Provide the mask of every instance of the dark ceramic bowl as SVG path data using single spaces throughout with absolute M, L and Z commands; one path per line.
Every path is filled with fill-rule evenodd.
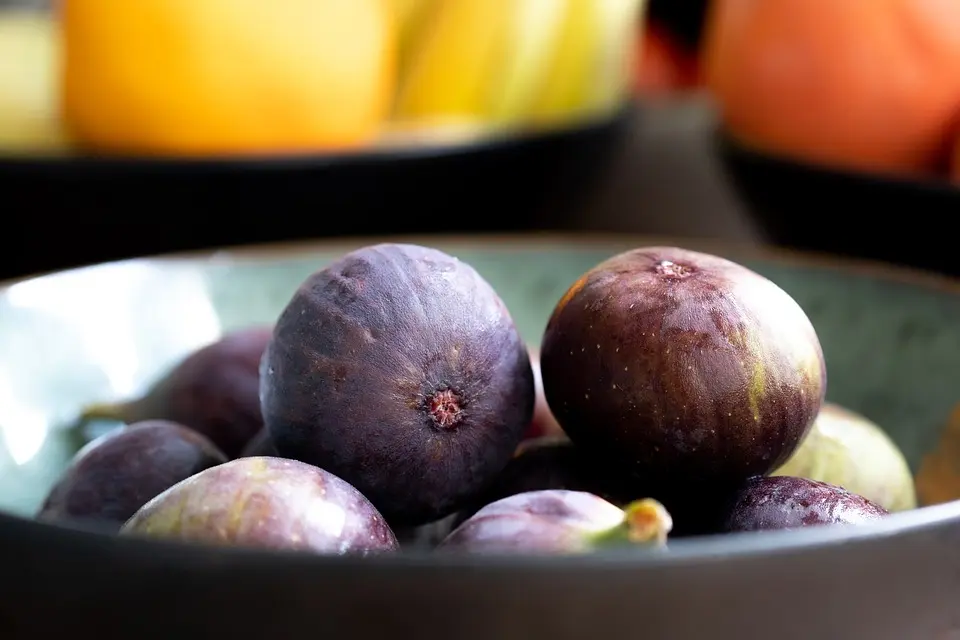
M 895 514 L 876 524 L 673 540 L 666 554 L 626 552 L 559 558 L 441 557 L 416 552 L 365 560 L 187 546 L 112 537 L 36 523 L 30 517 L 78 445 L 65 429 L 83 404 L 136 394 L 183 354 L 229 330 L 274 319 L 305 275 L 356 246 L 357 242 L 323 242 L 114 263 L 17 282 L 0 291 L 0 507 L 0 636 L 4 639 L 69 637 L 82 632 L 98 638 L 390 638 L 504 640 L 609 638 L 948 639 L 960 635 L 960 501 Z M 829 365 L 829 399 L 873 418 L 895 439 L 914 468 L 935 445 L 949 413 L 960 401 L 960 283 L 888 268 L 771 252 L 686 242 L 688 246 L 732 257 L 775 280 L 798 300 L 816 325 Z M 517 237 L 425 240 L 473 264 L 499 290 L 525 338 L 536 345 L 555 302 L 581 273 L 609 255 L 640 245 L 677 242 L 658 238 Z
M 960 251 L 942 249 L 942 237 L 960 212 L 960 187 L 946 180 L 901 178 L 833 168 L 802 162 L 757 150 L 744 145 L 725 132 L 719 132 L 717 140 L 722 163 L 737 190 L 746 202 L 748 211 L 773 244 L 903 264 L 960 276 Z
M 635 113 L 631 104 L 609 117 L 556 130 L 481 138 L 457 144 L 395 146 L 357 153 L 210 160 L 122 159 L 72 157 L 27 159 L 0 156 L 0 210 L 19 221 L 0 236 L 0 271 L 7 275 L 19 275 L 153 253 L 305 238 L 369 234 L 519 231 L 558 226 L 583 207 L 609 166 Z

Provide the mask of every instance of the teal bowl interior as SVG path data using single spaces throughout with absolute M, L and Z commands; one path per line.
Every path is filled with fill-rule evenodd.
M 83 404 L 135 396 L 186 353 L 234 328 L 273 321 L 305 276 L 351 249 L 371 240 L 289 245 L 125 261 L 44 276 L 13 283 L 0 291 L 0 511 L 29 518 L 84 439 L 78 430 L 69 428 Z M 810 316 L 819 334 L 828 364 L 828 399 L 868 416 L 889 431 L 916 470 L 924 454 L 934 448 L 948 416 L 960 400 L 960 285 L 954 281 L 898 270 L 799 255 L 652 238 L 513 237 L 502 238 L 409 240 L 441 248 L 472 264 L 499 291 L 527 341 L 537 345 L 554 304 L 582 272 L 615 253 L 640 245 L 677 244 L 727 256 L 771 278 L 793 296 Z

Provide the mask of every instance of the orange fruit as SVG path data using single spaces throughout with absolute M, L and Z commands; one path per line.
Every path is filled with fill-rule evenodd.
M 749 144 L 813 161 L 861 169 L 913 174 L 943 171 L 948 156 L 950 133 L 960 117 L 960 3 L 955 0 L 715 0 L 707 17 L 702 62 L 706 80 L 719 105 L 728 132 Z
M 61 111 L 66 125 L 78 144 L 104 152 L 189 155 L 299 151 L 353 147 L 372 142 L 387 111 L 395 80 L 394 29 L 391 10 L 380 0 L 256 0 L 63 0 L 60 11 L 64 49 Z
M 698 61 L 696 55 L 684 48 L 671 34 L 658 24 L 647 20 L 637 41 L 638 50 L 634 81 L 635 92 L 645 95 L 669 93 L 695 88 L 699 81 Z

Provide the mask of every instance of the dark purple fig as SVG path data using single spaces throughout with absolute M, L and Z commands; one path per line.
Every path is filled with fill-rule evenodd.
M 244 448 L 239 457 L 259 457 L 263 456 L 272 457 L 280 457 L 275 448 L 268 429 L 262 428 L 259 433 L 250 440 Z
M 863 497 L 836 486 L 808 479 L 788 476 L 772 476 L 750 478 L 738 495 L 723 528 L 724 532 L 734 532 L 799 528 L 811 526 L 834 524 L 861 524 L 880 519 L 888 514 L 887 510 Z
M 671 516 L 659 502 L 648 498 L 634 502 L 622 509 L 588 492 L 560 490 L 544 490 L 517 494 L 487 505 L 458 527 L 439 545 L 437 549 L 483 553 L 577 553 L 618 546 L 639 546 L 662 547 L 672 527 Z
M 352 486 L 332 474 L 301 462 L 271 457 L 252 457 L 234 460 L 200 473 L 175 485 L 143 506 L 121 529 L 121 534 L 225 546 L 252 547 L 306 551 L 322 554 L 368 554 L 393 551 L 399 548 L 393 532 L 374 506 Z
M 541 364 L 546 400 L 571 441 L 678 493 L 704 486 L 735 486 L 750 476 L 766 474 L 785 462 L 806 434 L 822 405 L 826 384 L 825 363 L 816 332 L 801 307 L 775 283 L 740 265 L 719 257 L 677 248 L 653 247 L 633 250 L 610 258 L 583 275 L 558 302 L 546 329 L 541 349 Z
M 279 455 L 321 466 L 356 486 L 396 526 L 417 526 L 449 515 L 495 477 L 508 462 L 532 417 L 535 387 L 528 352 L 506 308 L 492 288 L 472 267 L 440 251 L 413 245 L 383 244 L 359 249 L 311 276 L 302 284 L 280 316 L 262 363 L 261 396 L 264 417 Z
M 54 522 L 87 522 L 105 528 L 118 528 L 147 502 L 171 486 L 204 470 L 226 462 L 226 457 L 207 438 L 194 431 L 176 423 L 158 420 L 141 422 L 119 428 L 92 441 L 80 450 L 48 495 L 37 515 L 38 520 Z
M 170 420 L 187 426 L 205 435 L 230 457 L 236 457 L 247 443 L 263 426 L 260 410 L 259 391 L 259 365 L 264 349 L 271 336 L 271 327 L 256 326 L 235 331 L 187 356 L 157 382 L 142 397 L 118 403 L 93 405 L 83 410 L 82 419 L 108 419 L 131 423 L 151 419 Z

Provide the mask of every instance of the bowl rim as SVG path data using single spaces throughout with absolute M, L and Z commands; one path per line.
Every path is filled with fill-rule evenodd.
M 105 539 L 131 552 L 140 553 L 156 550 L 194 561 L 201 558 L 257 563 L 266 561 L 323 567 L 346 563 L 352 566 L 395 567 L 437 567 L 548 570 L 552 567 L 569 566 L 591 568 L 675 566 L 701 564 L 706 561 L 746 559 L 828 549 L 833 547 L 919 533 L 948 526 L 960 527 L 960 500 L 890 514 L 881 520 L 855 526 L 837 526 L 692 537 L 672 540 L 666 553 L 631 550 L 613 550 L 581 556 L 494 555 L 446 554 L 415 550 L 364 558 L 314 555 L 282 551 L 220 547 L 134 538 L 119 538 L 102 533 L 48 524 L 10 513 L 0 511 L 0 527 L 29 540 L 102 545 Z M 380 242 L 402 242 L 441 246 L 447 249 L 490 249 L 522 252 L 532 246 L 548 247 L 560 245 L 588 249 L 608 249 L 612 253 L 638 246 L 677 246 L 699 251 L 715 252 L 733 259 L 755 259 L 778 264 L 835 270 L 917 287 L 960 297 L 960 278 L 879 262 L 759 244 L 706 238 L 604 233 L 541 233 L 360 236 L 259 244 L 149 255 L 4 280 L 0 280 L 0 296 L 16 283 L 111 266 L 115 268 L 131 263 L 178 264 L 269 263 L 274 260 L 323 251 L 337 253 Z
M 960 198 L 960 183 L 952 180 L 950 176 L 912 175 L 888 171 L 871 170 L 817 161 L 783 151 L 769 150 L 759 145 L 750 143 L 739 137 L 722 124 L 714 129 L 714 140 L 723 156 L 739 158 L 754 162 L 761 162 L 767 165 L 774 164 L 783 169 L 798 170 L 811 175 L 824 176 L 889 188 L 919 190 L 927 195 L 941 197 Z
M 131 171 L 230 171 L 249 169 L 280 171 L 340 167 L 362 166 L 389 161 L 422 162 L 479 154 L 494 153 L 516 147 L 550 143 L 614 130 L 629 123 L 636 108 L 636 100 L 628 95 L 620 104 L 605 112 L 586 116 L 563 123 L 535 127 L 493 128 L 478 135 L 449 141 L 418 143 L 374 143 L 354 149 L 311 150 L 225 154 L 212 154 L 207 156 L 106 154 L 74 153 L 0 153 L 0 177 L 4 172 L 25 170 L 44 171 L 79 169 L 100 172 Z

